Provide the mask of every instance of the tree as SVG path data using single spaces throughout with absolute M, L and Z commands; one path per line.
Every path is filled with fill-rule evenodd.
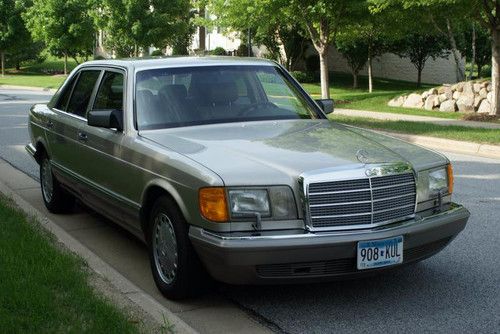
M 290 10 L 293 15 L 293 19 L 301 24 L 307 32 L 311 41 L 319 55 L 320 61 L 321 95 L 325 99 L 330 97 L 329 90 L 329 74 L 328 58 L 330 45 L 334 44 L 337 34 L 342 26 L 348 22 L 351 15 L 357 11 L 357 7 L 364 5 L 364 1 L 354 0 L 356 1 L 342 0 L 290 0 Z
M 5 74 L 5 56 L 16 37 L 15 30 L 17 19 L 15 4 L 14 0 L 2 0 L 0 3 L 0 16 L 2 19 L 0 22 L 0 52 L 1 72 L 2 78 Z
M 32 35 L 34 40 L 44 42 L 47 48 L 53 56 L 64 56 L 64 73 L 67 74 L 67 61 L 68 57 L 72 57 L 77 61 L 77 56 L 87 56 L 92 54 L 94 43 L 94 30 L 92 18 L 90 16 L 90 6 L 88 2 L 79 0 L 33 0 L 33 4 L 24 14 L 24 18 L 27 26 Z
M 107 37 L 106 42 L 107 46 L 113 49 L 120 56 L 138 56 L 141 48 L 145 49 L 151 46 L 162 48 L 168 45 L 172 45 L 176 41 L 176 37 L 185 32 L 188 28 L 190 4 L 189 0 L 104 0 L 95 2 L 96 10 L 94 11 L 97 25 L 105 31 Z
M 245 40 L 249 37 L 257 44 L 264 45 L 269 53 L 270 58 L 278 60 L 283 66 L 292 71 L 297 60 L 302 57 L 305 49 L 305 40 L 301 33 L 301 26 L 292 20 L 290 9 L 288 5 L 288 0 L 236 0 L 232 1 L 220 0 L 204 0 L 200 2 L 200 6 L 205 7 L 209 13 L 217 17 L 213 20 L 206 18 L 201 18 L 196 22 L 205 27 L 212 28 L 215 26 L 222 27 L 228 31 L 239 31 L 241 40 Z M 250 30 L 251 36 L 247 35 Z
M 467 59 L 471 59 L 471 62 L 477 66 L 478 77 L 481 77 L 482 70 L 486 65 L 491 63 L 492 52 L 491 45 L 490 32 L 483 27 L 474 23 L 472 23 L 470 29 L 464 30 L 462 39 L 458 46 L 460 51 Z M 473 65 L 470 69 L 473 70 Z M 474 48 L 476 52 L 473 52 Z
M 395 53 L 403 58 L 408 57 L 417 70 L 417 88 L 421 88 L 421 75 L 427 60 L 430 58 L 434 59 L 448 56 L 450 51 L 446 50 L 446 45 L 440 37 L 423 32 L 415 32 L 415 33 L 408 35 L 397 43 L 395 43 Z
M 368 45 L 361 40 L 355 40 L 343 39 L 339 37 L 336 42 L 336 47 L 339 52 L 345 57 L 350 68 L 353 79 L 353 87 L 354 89 L 358 88 L 358 75 L 361 70 L 366 64 L 368 60 Z
M 380 11 L 388 7 L 399 7 L 398 12 L 407 18 L 405 25 L 412 26 L 416 25 L 417 31 L 422 27 L 426 27 L 428 33 L 433 34 L 439 34 L 448 41 L 448 47 L 451 51 L 455 64 L 457 81 L 462 81 L 465 77 L 464 69 L 462 65 L 462 56 L 459 51 L 457 38 L 461 33 L 471 9 L 471 3 L 479 0 L 379 0 L 369 0 L 372 4 L 372 10 Z
M 492 95 L 491 104 L 492 102 L 491 114 L 496 115 L 500 115 L 500 16 L 500 0 L 475 0 L 474 7 L 473 5 L 475 17 L 480 24 L 490 32 L 492 60 L 491 67 L 492 89 Z

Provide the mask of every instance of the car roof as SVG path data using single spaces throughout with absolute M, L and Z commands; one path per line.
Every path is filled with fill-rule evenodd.
M 139 70 L 152 68 L 175 67 L 207 66 L 242 65 L 276 66 L 275 62 L 263 58 L 245 57 L 221 56 L 186 56 L 182 57 L 166 57 L 144 58 L 113 59 L 89 61 L 81 65 L 86 66 L 114 66 L 125 67 L 131 69 Z

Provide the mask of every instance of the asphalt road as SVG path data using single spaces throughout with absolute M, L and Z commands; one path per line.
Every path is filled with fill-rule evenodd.
M 439 254 L 423 262 L 380 276 L 352 281 L 323 284 L 251 287 L 247 286 L 239 287 L 217 284 L 214 292 L 200 298 L 195 304 L 206 304 L 208 300 L 233 301 L 245 310 L 255 314 L 287 333 L 409 332 L 419 333 L 423 332 L 500 333 L 500 160 L 489 159 L 443 152 L 453 161 L 455 173 L 455 186 L 454 201 L 465 204 L 472 214 L 466 229 L 452 244 Z M 23 147 L 28 142 L 27 125 L 27 111 L 32 101 L 39 101 L 50 98 L 46 94 L 23 91 L 0 90 L 0 157 L 34 178 L 38 178 L 38 167 L 26 154 Z M 140 244 L 118 228 L 106 226 L 106 233 L 100 235 L 101 241 L 88 241 L 89 248 L 100 250 L 103 258 L 162 303 L 171 305 L 158 294 L 149 277 L 144 250 Z M 117 245 L 129 254 L 127 262 L 106 253 L 110 245 Z M 105 220 L 99 216 L 82 214 L 96 224 Z M 112 237 L 122 241 L 107 242 Z M 197 317 L 195 312 L 187 317 Z M 135 266 L 130 261 L 139 262 Z M 177 304 L 173 307 L 183 308 Z

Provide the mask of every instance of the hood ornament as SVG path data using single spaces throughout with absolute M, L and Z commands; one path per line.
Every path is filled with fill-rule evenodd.
M 365 149 L 361 149 L 356 152 L 356 156 L 359 162 L 367 164 L 369 158 L 368 157 L 368 153 Z

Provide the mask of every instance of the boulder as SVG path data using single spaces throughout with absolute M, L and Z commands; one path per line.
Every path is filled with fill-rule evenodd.
M 427 110 L 433 110 L 433 108 L 439 104 L 439 99 L 437 95 L 429 95 L 426 99 L 424 104 L 424 108 Z
M 464 88 L 464 84 L 465 84 L 464 82 L 460 82 L 452 86 L 451 87 L 453 91 L 455 91 L 462 92 Z
M 439 103 L 441 103 L 449 99 L 450 99 L 452 98 L 447 98 L 447 95 L 443 93 L 444 94 L 440 94 L 438 97 Z
M 432 88 L 428 91 L 428 95 L 438 95 L 438 90 L 436 88 Z
M 459 111 L 462 112 L 474 112 L 474 101 L 475 99 L 474 94 L 467 94 L 464 86 L 464 92 L 457 101 L 456 103 Z
M 491 104 L 492 100 L 492 92 L 488 92 L 487 95 L 487 99 Z
M 473 85 L 473 89 L 475 93 L 479 93 L 480 89 L 481 91 L 482 85 L 481 83 L 474 83 Z
M 479 107 L 477 112 L 480 113 L 488 113 L 488 115 L 491 111 L 491 106 L 490 101 L 489 103 L 487 99 L 483 99 Z
M 479 96 L 483 98 L 486 98 L 488 93 L 487 89 L 483 87 L 479 92 Z
M 473 95 L 474 93 L 474 88 L 472 82 L 468 81 L 470 82 L 467 82 L 463 83 L 463 93 L 469 95 Z
M 437 88 L 438 92 L 438 94 L 443 94 L 447 88 L 451 88 L 450 89 L 452 88 L 449 86 L 443 85 L 445 86 L 441 86 Z
M 452 97 L 452 99 L 457 100 L 460 98 L 461 94 L 459 91 L 454 91 Z
M 492 86 L 490 82 L 487 86 L 487 91 L 490 92 L 492 91 Z
M 482 101 L 483 100 L 485 99 L 479 96 L 476 96 L 474 100 L 474 106 L 475 110 L 477 110 Z
M 413 93 L 414 94 L 410 94 L 406 99 L 403 104 L 403 107 L 412 108 L 421 108 L 423 105 L 423 101 L 421 95 Z
M 452 99 L 453 97 L 454 91 L 450 88 L 452 87 L 446 87 L 446 90 L 445 88 L 444 93 L 446 97 L 446 99 Z M 458 92 L 457 94 L 459 94 Z
M 426 91 L 421 94 L 421 98 L 424 100 L 430 95 L 428 91 Z
M 456 102 L 453 100 L 445 100 L 447 101 L 443 101 L 440 106 L 439 111 L 446 112 L 455 112 L 457 109 Z
M 394 98 L 389 101 L 388 104 L 389 106 L 394 107 L 401 107 L 405 101 L 405 97 L 404 96 L 401 96 Z

